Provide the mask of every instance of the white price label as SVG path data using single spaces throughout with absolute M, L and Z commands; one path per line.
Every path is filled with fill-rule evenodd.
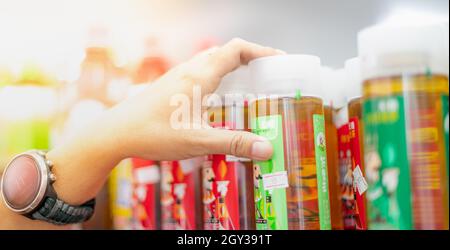
M 364 177 L 360 168 L 358 164 L 354 170 L 353 172 L 354 186 L 356 186 L 357 189 L 359 194 L 362 195 L 368 188 L 368 184 Z
M 231 155 L 226 155 L 226 161 L 229 162 L 250 162 L 251 160 L 247 158 L 233 156 Z
M 160 177 L 159 170 L 157 166 L 153 165 L 153 166 L 142 167 L 134 169 L 135 173 L 136 182 L 142 184 L 153 184 L 159 181 Z
M 271 190 L 279 188 L 285 188 L 289 187 L 288 180 L 287 172 L 285 171 L 280 171 L 282 172 L 278 172 L 270 174 L 266 174 L 262 176 L 263 180 L 263 185 L 265 190 Z

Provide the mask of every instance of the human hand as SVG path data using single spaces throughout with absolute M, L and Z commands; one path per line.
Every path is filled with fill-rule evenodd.
M 48 152 L 47 156 L 55 165 L 53 171 L 57 177 L 54 187 L 61 198 L 71 204 L 81 204 L 96 195 L 106 180 L 109 173 L 122 159 L 133 157 L 155 160 L 175 160 L 184 159 L 211 154 L 227 154 L 259 160 L 265 160 L 271 157 L 273 151 L 272 146 L 268 140 L 248 132 L 206 128 L 200 124 L 202 120 L 189 120 L 187 125 L 188 129 L 176 129 L 172 127 L 170 118 L 176 107 L 170 105 L 171 98 L 176 95 L 183 95 L 191 105 L 197 97 L 193 93 L 193 88 L 200 85 L 203 96 L 214 92 L 223 76 L 232 71 L 242 64 L 246 64 L 255 58 L 283 53 L 274 49 L 254 44 L 238 39 L 234 39 L 222 47 L 210 49 L 196 56 L 191 60 L 172 69 L 137 95 L 122 102 L 101 115 L 72 138 Z
M 234 39 L 222 47 L 210 49 L 196 56 L 190 60 L 174 68 L 139 94 L 131 99 L 125 101 L 114 108 L 110 112 L 116 132 L 117 144 L 120 148 L 119 152 L 123 158 L 130 157 L 136 157 L 157 160 L 174 160 L 183 159 L 210 154 L 228 154 L 260 160 L 270 159 L 272 152 L 272 146 L 266 139 L 247 132 L 219 130 L 205 127 L 201 120 L 195 117 L 193 107 L 195 102 L 201 102 L 203 96 L 213 93 L 218 86 L 223 76 L 237 68 L 242 64 L 246 64 L 255 58 L 283 53 L 277 50 L 247 42 L 239 39 Z M 180 94 L 185 96 L 188 103 L 189 121 L 185 124 L 188 129 L 178 129 L 173 127 L 171 123 L 171 116 L 176 107 L 170 105 L 172 97 Z M 201 96 L 194 94 L 194 87 L 201 87 Z

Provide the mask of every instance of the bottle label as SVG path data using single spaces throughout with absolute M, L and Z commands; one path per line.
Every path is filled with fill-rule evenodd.
M 355 187 L 358 194 L 361 195 L 367 190 L 368 186 L 367 182 L 364 177 L 359 165 L 357 165 L 353 171 L 354 187 Z
M 197 185 L 193 172 L 186 172 L 185 170 L 191 167 L 182 167 L 179 161 L 172 161 L 168 162 L 161 162 L 161 215 L 162 217 L 161 222 L 163 230 L 196 230 L 195 185 Z
M 339 178 L 341 189 L 341 196 L 343 217 L 344 229 L 347 230 L 354 230 L 357 228 L 357 224 L 356 203 L 354 191 L 352 166 L 351 149 L 350 143 L 349 128 L 348 124 L 343 124 L 338 130 L 338 144 L 339 166 Z
M 204 229 L 207 230 L 240 230 L 239 211 L 239 197 L 237 169 L 239 167 L 244 167 L 238 162 L 228 162 L 225 155 L 211 155 L 203 164 L 202 168 L 203 188 L 203 199 L 202 197 L 203 207 Z
M 114 228 L 117 229 L 133 229 L 132 216 L 132 174 L 131 165 L 128 160 L 123 160 L 119 165 L 115 167 L 111 173 L 109 180 L 109 190 L 111 198 L 112 203 L 111 204 L 113 220 Z
M 279 172 L 269 174 L 265 174 L 262 176 L 263 180 L 262 179 L 263 183 L 264 190 L 271 190 L 279 188 L 285 188 L 289 187 L 288 182 L 287 172 L 285 171 L 281 171 Z
M 314 137 L 315 153 L 317 173 L 318 198 L 319 206 L 319 212 L 320 230 L 331 230 L 331 221 L 330 208 L 328 188 L 328 178 L 326 150 L 325 129 L 324 115 L 313 115 L 314 131 Z
M 448 229 L 448 212 L 446 208 L 448 205 L 448 196 L 446 186 L 447 181 L 446 168 L 446 153 L 443 152 L 444 148 L 442 125 L 442 105 L 435 95 L 428 95 L 426 103 L 423 99 L 413 98 L 405 98 L 404 101 L 406 109 L 407 143 L 411 180 L 412 204 L 412 217 L 414 229 L 423 230 Z
M 281 115 L 274 115 L 270 116 L 263 116 L 252 120 L 252 126 L 253 132 L 268 139 L 272 143 L 273 149 L 273 155 L 271 159 L 267 161 L 254 161 L 254 187 L 256 224 L 257 230 L 288 230 L 288 224 L 286 192 L 285 188 L 287 187 L 283 176 L 286 172 L 284 158 L 283 132 L 282 119 Z M 266 189 L 267 182 L 276 184 L 274 188 Z M 276 181 L 267 181 L 267 175 L 269 175 L 269 180 L 274 173 Z M 264 182 L 264 176 L 266 176 L 266 185 Z
M 369 229 L 398 229 L 407 230 L 413 228 L 412 215 L 412 206 L 411 179 L 408 159 L 406 127 L 404 102 L 402 97 L 386 97 L 370 99 L 366 100 L 363 105 L 364 129 L 365 170 L 367 180 L 369 187 L 366 193 L 368 208 Z
M 159 180 L 159 168 L 154 161 L 149 161 L 138 159 L 132 159 L 133 165 L 133 180 L 133 216 L 136 221 L 136 229 L 157 230 L 156 219 L 156 211 L 157 187 Z
M 446 158 L 447 172 L 447 178 L 449 178 L 449 96 L 447 95 L 443 95 L 442 97 L 442 101 L 443 113 L 442 111 L 443 116 L 444 134 Z
M 354 190 L 353 191 L 355 195 L 356 205 L 355 209 L 356 229 L 366 230 L 367 228 L 366 218 L 365 197 L 364 193 L 367 189 L 368 184 L 363 174 L 364 170 L 362 160 L 361 144 L 360 137 L 361 139 L 360 130 L 360 123 L 358 117 L 351 117 L 348 124 L 349 130 L 349 141 L 351 152 L 352 175 L 354 186 L 353 184 Z
M 229 162 L 251 162 L 251 159 L 242 157 L 238 157 L 230 155 L 226 155 L 226 161 Z

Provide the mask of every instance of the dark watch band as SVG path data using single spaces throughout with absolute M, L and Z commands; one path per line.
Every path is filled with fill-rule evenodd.
M 89 219 L 93 215 L 95 206 L 95 198 L 79 206 L 73 206 L 53 197 L 47 197 L 42 204 L 38 210 L 31 214 L 31 218 L 34 219 L 46 221 L 58 225 L 63 225 L 83 222 Z

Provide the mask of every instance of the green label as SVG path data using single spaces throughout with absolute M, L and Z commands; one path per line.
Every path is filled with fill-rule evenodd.
M 282 123 L 282 119 L 281 115 L 259 117 L 252 120 L 252 128 L 254 133 L 268 139 L 273 144 L 273 155 L 271 159 L 267 161 L 254 161 L 254 190 L 256 214 L 256 228 L 259 230 L 288 230 L 287 200 L 286 197 L 287 177 L 284 160 L 283 130 Z
M 404 115 L 405 111 L 403 97 L 399 96 L 395 97 L 385 97 L 365 100 L 363 108 L 364 132 L 365 154 L 365 170 L 368 183 L 369 186 L 366 195 L 368 206 L 368 211 L 369 229 L 413 229 L 410 172 L 408 158 L 405 119 Z
M 449 97 L 445 95 L 446 96 L 442 96 L 442 101 L 443 113 L 442 111 L 443 117 L 444 129 L 445 145 L 446 153 L 447 175 L 449 175 L 449 110 Z
M 324 115 L 313 115 L 314 135 L 315 154 L 317 174 L 318 195 L 319 209 L 320 230 L 331 230 L 331 222 L 330 209 L 328 187 L 328 178 L 326 150 L 325 129 Z

